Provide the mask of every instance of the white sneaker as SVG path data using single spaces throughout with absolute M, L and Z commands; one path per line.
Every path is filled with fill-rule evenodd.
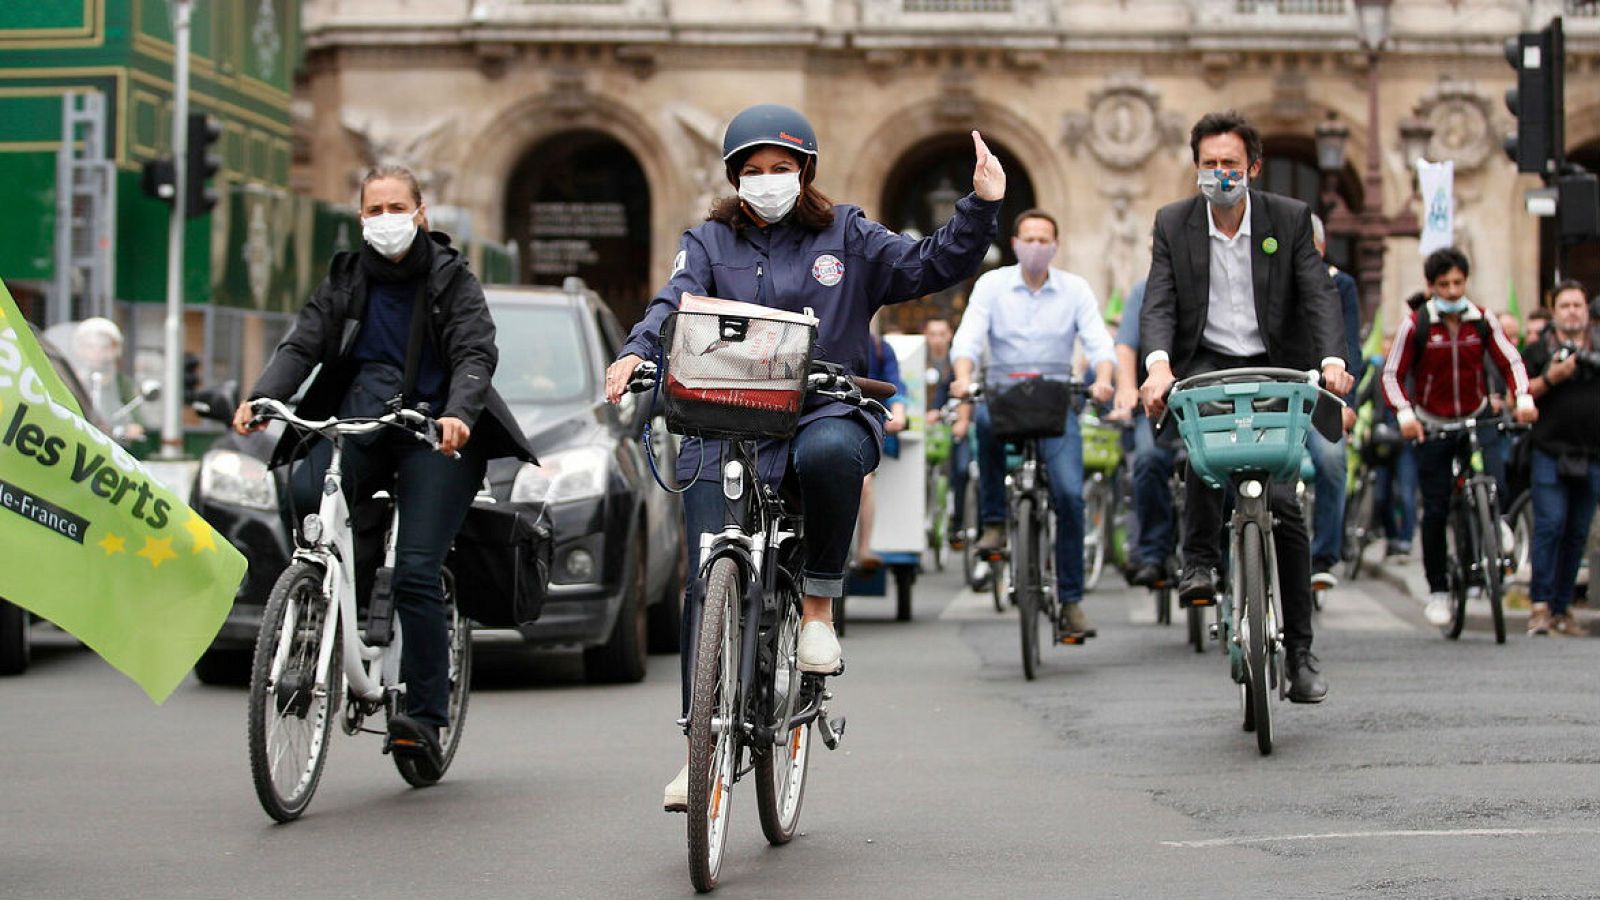
M 1436 626 L 1443 626 L 1450 623 L 1452 615 L 1450 594 L 1441 592 L 1431 594 L 1426 603 L 1424 614 L 1428 622 Z
M 671 782 L 666 786 L 664 794 L 663 804 L 665 812 L 687 812 L 687 796 L 689 768 L 686 764 Z
M 821 674 L 834 674 L 840 667 L 842 651 L 832 625 L 813 620 L 804 624 L 798 640 L 797 651 L 798 668 L 803 672 Z

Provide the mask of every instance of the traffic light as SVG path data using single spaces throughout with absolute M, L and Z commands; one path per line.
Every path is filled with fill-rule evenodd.
M 1516 119 L 1516 132 L 1505 138 L 1505 151 L 1520 172 L 1541 174 L 1549 182 L 1558 172 L 1564 156 L 1564 43 L 1561 20 L 1558 16 L 1542 31 L 1522 33 L 1506 42 L 1504 56 L 1517 73 L 1517 86 L 1506 91 L 1505 100 L 1508 109 Z
M 220 171 L 221 159 L 214 147 L 223 132 L 218 119 L 203 113 L 190 113 L 187 121 L 185 186 L 186 190 L 185 214 L 189 219 L 209 214 L 218 202 L 218 194 L 208 182 Z
M 141 174 L 141 189 L 144 194 L 167 203 L 172 203 L 176 192 L 175 173 L 172 158 L 163 158 L 145 162 Z
M 195 354 L 186 352 L 183 357 L 182 364 L 182 395 L 184 403 L 192 403 L 199 389 L 201 381 L 199 372 L 200 360 Z

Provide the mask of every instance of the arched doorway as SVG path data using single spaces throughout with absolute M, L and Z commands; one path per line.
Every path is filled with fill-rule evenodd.
M 601 131 L 577 130 L 553 135 L 531 148 L 513 170 L 507 189 L 505 209 L 505 235 L 518 246 L 523 279 L 526 283 L 560 285 L 566 277 L 577 276 L 604 298 L 625 328 L 637 322 L 653 292 L 649 280 L 650 240 L 650 186 L 637 159 L 623 144 Z
M 956 201 L 970 193 L 975 162 L 972 137 L 966 131 L 931 136 L 906 151 L 889 170 L 882 196 L 883 224 L 893 230 L 918 238 L 932 233 L 952 217 Z M 987 137 L 985 141 L 1004 167 L 1008 183 L 1000 214 L 1000 236 L 983 263 L 983 270 L 1016 263 L 1009 242 L 1010 224 L 1017 214 L 1035 205 L 1034 187 L 1026 169 L 1007 147 Z M 911 332 L 920 331 L 922 322 L 939 314 L 953 319 L 961 313 L 973 279 L 931 296 L 927 302 L 886 308 L 884 326 Z
M 1328 211 L 1322 202 L 1323 175 L 1316 165 L 1315 143 L 1311 137 L 1288 135 L 1264 138 L 1263 143 L 1263 166 L 1259 185 L 1263 190 L 1295 198 L 1307 204 L 1326 220 Z M 1354 236 L 1331 233 L 1327 235 L 1327 260 L 1359 280 L 1358 258 Z M 1336 181 L 1337 192 L 1350 212 L 1360 212 L 1363 207 L 1362 183 L 1348 161 Z

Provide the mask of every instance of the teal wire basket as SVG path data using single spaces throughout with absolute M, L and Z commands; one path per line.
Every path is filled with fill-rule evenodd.
M 1186 379 L 1169 395 L 1168 404 L 1186 446 L 1191 467 L 1212 487 L 1223 487 L 1233 475 L 1250 474 L 1276 481 L 1289 481 L 1300 475 L 1305 444 L 1321 389 L 1302 373 L 1291 370 L 1253 369 L 1220 372 Z

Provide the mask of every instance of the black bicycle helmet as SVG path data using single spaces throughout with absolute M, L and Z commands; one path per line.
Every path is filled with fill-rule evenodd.
M 810 158 L 808 168 L 813 168 L 818 154 L 815 132 L 808 120 L 799 112 L 789 107 L 777 104 L 760 104 L 746 109 L 735 116 L 726 129 L 722 150 L 728 178 L 731 183 L 737 184 L 737 169 L 754 149 L 763 145 L 780 146 Z

